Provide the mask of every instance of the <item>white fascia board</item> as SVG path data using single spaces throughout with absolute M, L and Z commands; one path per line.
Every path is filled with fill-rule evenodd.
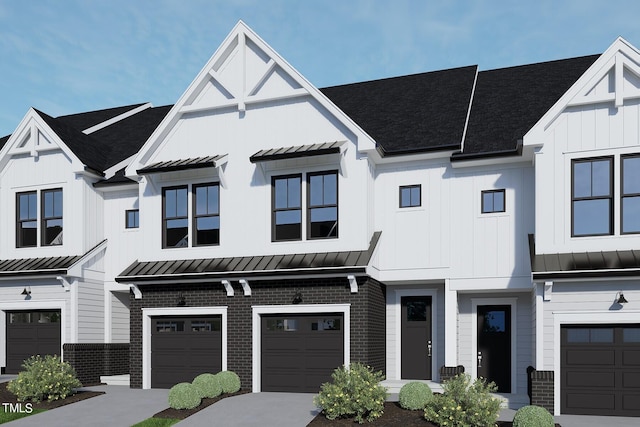
M 124 113 L 114 117 L 108 120 L 95 125 L 82 131 L 85 134 L 90 134 L 107 127 L 122 120 L 132 116 L 144 110 L 152 107 L 152 103 L 146 103 L 136 108 L 134 108 Z
M 112 166 L 104 171 L 105 179 L 109 179 L 115 175 L 115 173 L 129 165 L 133 160 L 135 157 L 135 155 L 133 155 Z
M 491 166 L 498 165 L 513 164 L 515 165 L 524 163 L 529 166 L 533 164 L 533 153 L 528 154 L 529 150 L 523 150 L 523 155 L 488 157 L 466 160 L 460 160 L 452 161 L 451 164 L 452 168 L 457 169 Z
M 452 150 L 432 151 L 428 152 L 407 154 L 382 156 L 377 150 L 372 150 L 367 152 L 368 157 L 373 163 L 378 165 L 404 163 L 416 161 L 421 161 L 437 159 L 444 159 L 448 160 L 457 150 Z
M 131 283 L 135 282 L 138 286 L 142 286 L 156 284 L 173 284 L 186 281 L 190 283 L 207 283 L 218 282 L 217 278 L 206 277 L 209 273 L 192 273 L 186 278 L 182 276 L 178 278 L 170 279 L 147 280 L 141 281 L 136 281 L 135 277 L 122 277 L 120 280 L 121 283 Z M 253 282 L 269 280 L 298 280 L 320 278 L 346 278 L 344 271 L 340 272 L 345 267 L 331 267 L 336 272 L 315 274 L 309 273 L 275 275 L 253 276 L 249 279 Z M 349 274 L 357 277 L 368 276 L 367 272 L 349 272 Z M 228 276 L 219 280 L 222 284 L 223 281 L 239 280 L 235 277 Z M 249 280 L 245 276 L 244 280 Z
M 67 269 L 67 276 L 76 277 L 82 277 L 82 267 L 87 261 L 100 252 L 106 250 L 107 244 L 107 239 L 106 239 L 85 254 L 77 261 Z
M 621 37 L 618 37 L 609 47 L 583 74 L 543 116 L 525 135 L 523 139 L 524 145 L 539 144 L 544 141 L 544 132 L 566 108 L 572 99 L 579 95 L 590 82 L 603 77 L 615 62 L 615 57 L 618 52 L 621 52 L 640 64 L 640 52 L 631 44 Z

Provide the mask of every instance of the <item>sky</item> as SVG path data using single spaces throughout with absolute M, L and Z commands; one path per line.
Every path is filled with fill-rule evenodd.
M 238 21 L 242 20 L 317 88 L 477 64 L 483 70 L 602 53 L 619 35 L 640 48 L 640 1 L 632 0 L 208 0 L 0 0 L 0 136 L 13 133 L 31 106 L 54 116 L 147 102 L 159 107 L 176 102 Z

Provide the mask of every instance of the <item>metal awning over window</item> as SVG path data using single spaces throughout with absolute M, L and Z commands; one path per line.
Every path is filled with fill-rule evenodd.
M 208 168 L 217 168 L 227 162 L 227 153 L 222 155 L 219 155 L 203 157 L 174 160 L 158 162 L 137 170 L 137 174 L 142 175 L 156 173 L 177 171 L 193 169 Z
M 346 146 L 346 141 L 335 141 L 315 144 L 268 149 L 262 150 L 254 154 L 250 157 L 250 161 L 253 163 L 286 159 L 332 154 L 341 154 Z

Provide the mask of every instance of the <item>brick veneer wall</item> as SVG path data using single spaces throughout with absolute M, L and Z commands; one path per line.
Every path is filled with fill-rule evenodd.
M 452 378 L 460 374 L 465 372 L 465 370 L 464 366 L 460 365 L 459 366 L 453 367 L 442 366 L 440 369 L 440 382 L 443 382 Z
M 237 282 L 232 282 L 235 293 L 235 297 L 227 297 L 224 287 L 218 283 L 204 284 L 141 285 L 142 299 L 135 299 L 131 293 L 130 316 L 130 384 L 132 388 L 142 388 L 142 308 L 163 307 L 176 307 L 180 294 L 185 297 L 186 307 L 216 306 L 227 306 L 228 347 L 227 356 L 227 368 L 237 373 L 241 380 L 243 388 L 252 389 L 252 305 L 290 305 L 295 293 L 299 291 L 302 295 L 302 304 L 326 304 L 351 303 L 351 328 L 350 333 L 351 361 L 362 362 L 385 372 L 385 288 L 381 283 L 366 277 L 357 278 L 359 288 L 357 293 L 351 294 L 348 281 L 345 277 L 295 280 L 249 281 L 253 294 L 249 297 L 245 297 L 241 287 Z
M 64 361 L 68 362 L 75 370 L 80 381 L 85 385 L 100 383 L 100 375 L 117 375 L 129 373 L 129 343 L 97 343 L 93 344 L 89 343 L 65 343 L 63 347 Z
M 548 410 L 552 414 L 554 414 L 554 371 L 541 371 L 533 370 L 530 372 L 531 390 L 531 404 L 543 407 Z

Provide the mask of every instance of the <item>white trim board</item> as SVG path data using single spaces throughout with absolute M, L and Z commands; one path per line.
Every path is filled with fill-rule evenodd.
M 554 415 L 561 415 L 560 403 L 561 395 L 560 384 L 561 372 L 560 368 L 561 364 L 561 326 L 565 324 L 582 324 L 586 325 L 595 324 L 623 324 L 640 323 L 640 310 L 601 311 L 553 311 L 554 349 L 553 355 L 554 359 Z
M 343 335 L 344 341 L 344 365 L 349 367 L 350 359 L 350 304 L 299 304 L 297 305 L 280 305 L 252 306 L 252 384 L 252 392 L 256 393 L 261 391 L 261 316 L 265 314 L 302 314 L 325 313 L 342 313 L 344 317 Z
M 478 352 L 477 345 L 477 332 L 478 328 L 477 321 L 477 310 L 478 306 L 493 305 L 507 305 L 511 306 L 511 394 L 517 394 L 517 327 L 517 296 L 510 298 L 472 298 L 471 341 L 472 356 L 471 363 L 471 375 L 473 379 L 477 378 L 477 361 L 476 357 Z
M 172 307 L 150 308 L 142 308 L 142 389 L 151 389 L 151 318 L 159 316 L 193 316 L 216 315 L 221 315 L 222 319 L 221 331 L 222 333 L 222 370 L 227 370 L 227 306 L 217 306 L 213 307 Z
M 437 297 L 438 293 L 437 289 L 420 289 L 409 289 L 395 290 L 395 306 L 394 313 L 396 321 L 395 329 L 396 339 L 395 354 L 396 360 L 395 362 L 396 376 L 397 381 L 401 379 L 401 350 L 402 346 L 401 339 L 402 334 L 401 329 L 402 312 L 401 307 L 401 298 L 411 296 L 431 296 L 431 318 L 432 340 L 432 356 L 431 361 L 432 377 L 431 381 L 439 381 L 439 372 L 437 368 L 438 341 L 437 326 Z

